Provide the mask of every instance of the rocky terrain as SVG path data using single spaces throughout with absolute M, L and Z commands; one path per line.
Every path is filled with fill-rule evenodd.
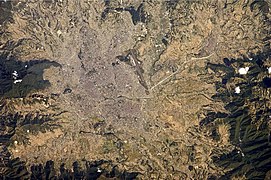
M 71 0 L 21 1 L 0 1 L 0 22 L 0 124 L 0 178 L 5 179 L 17 178 L 22 179 L 190 179 L 265 179 L 271 178 L 270 97 L 271 80 L 270 43 L 270 31 L 271 3 L 266 0 L 213 0 L 191 1 L 173 0 L 163 1 L 141 0 L 88 0 L 76 1 Z

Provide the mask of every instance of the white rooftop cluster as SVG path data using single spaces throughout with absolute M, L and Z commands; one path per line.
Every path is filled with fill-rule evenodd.
M 271 74 L 271 67 L 266 68 L 268 69 L 268 73 Z
M 246 68 L 240 68 L 238 71 L 240 75 L 244 75 L 247 74 L 247 73 L 249 69 L 249 67 L 244 67 Z

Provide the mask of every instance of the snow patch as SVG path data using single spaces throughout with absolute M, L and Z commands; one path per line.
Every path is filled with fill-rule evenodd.
M 249 69 L 249 67 L 244 67 L 246 68 L 240 68 L 238 71 L 240 75 L 242 75 L 247 74 L 247 73 Z
M 238 85 L 235 89 L 235 93 L 238 94 L 241 92 L 240 87 Z
M 17 79 L 19 80 L 15 80 L 14 83 L 14 84 L 22 82 L 22 79 Z
M 15 71 L 11 74 L 13 75 L 13 79 L 17 79 L 18 75 L 18 73 L 19 72 Z

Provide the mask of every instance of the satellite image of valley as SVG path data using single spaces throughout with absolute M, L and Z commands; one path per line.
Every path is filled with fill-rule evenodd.
M 271 0 L 0 0 L 0 180 L 151 180 L 271 180 Z

